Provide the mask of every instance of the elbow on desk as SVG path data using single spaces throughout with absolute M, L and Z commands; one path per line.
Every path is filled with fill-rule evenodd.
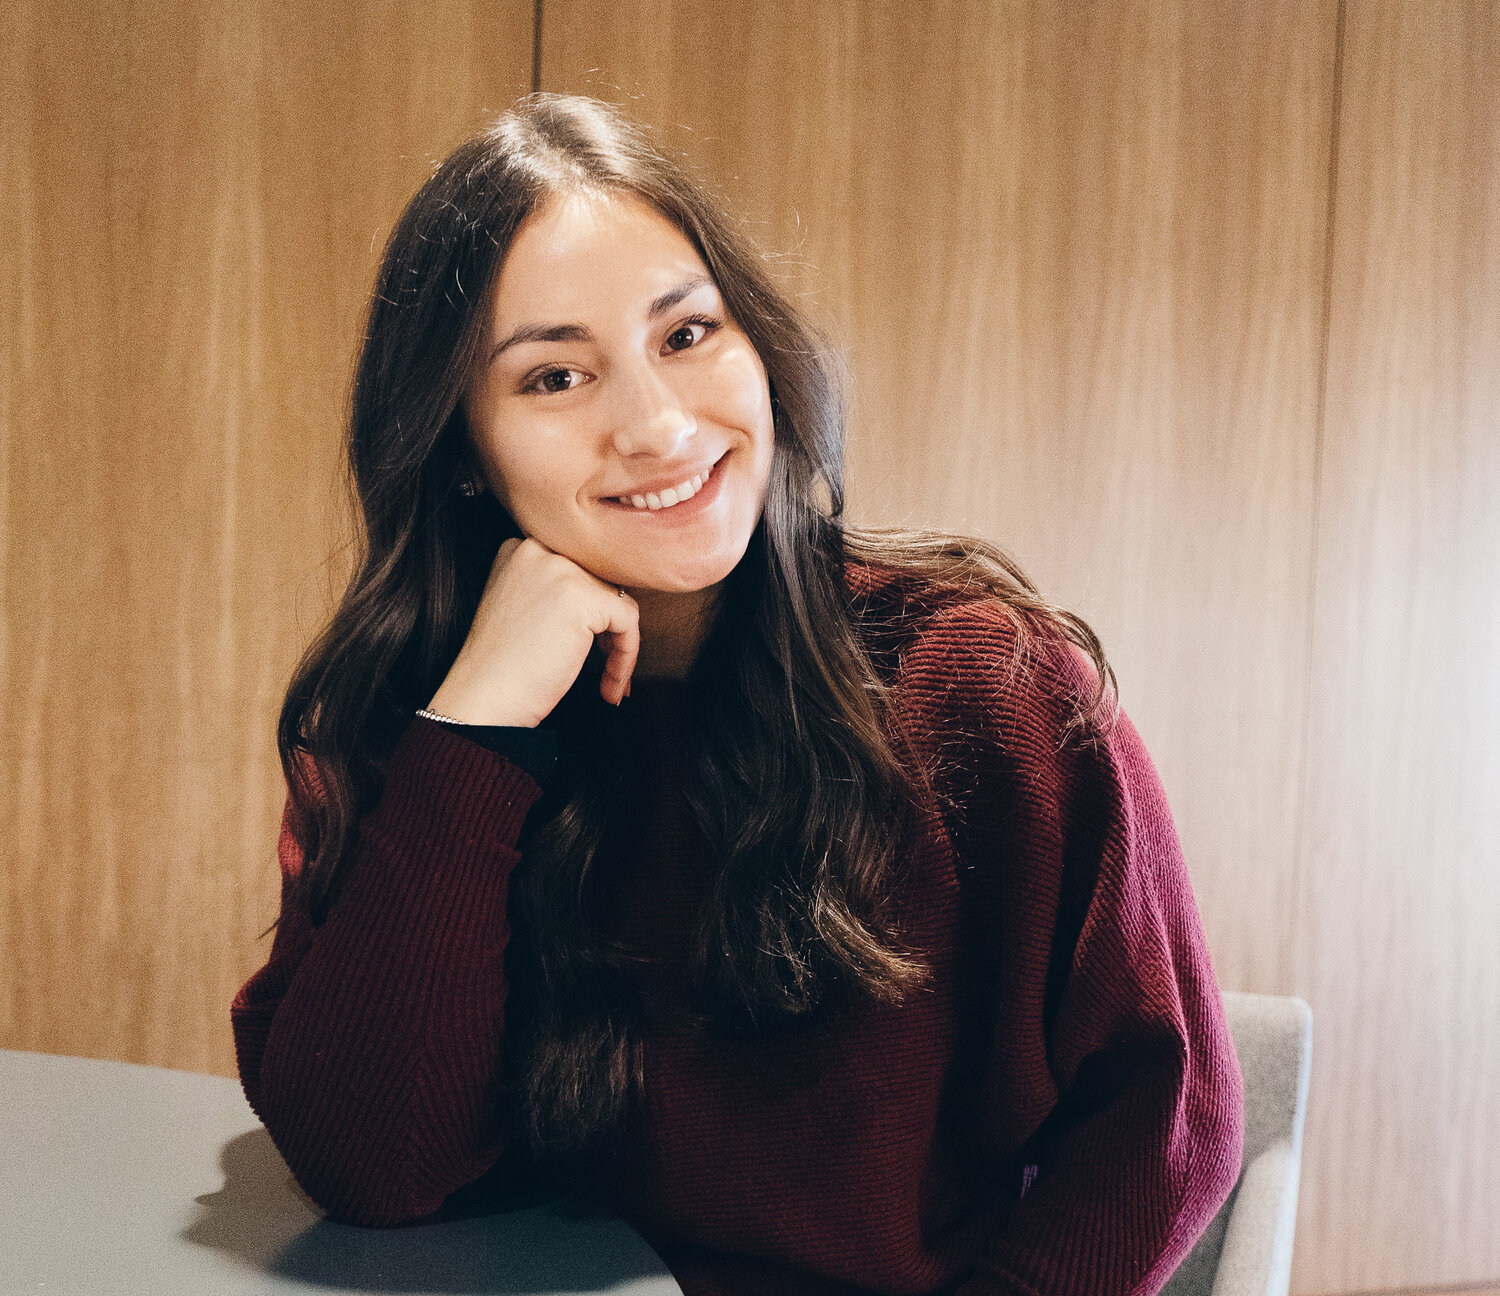
M 330 1218 L 341 1223 L 372 1228 L 388 1228 L 419 1220 L 439 1210 L 448 1194 L 447 1188 L 431 1185 L 409 1158 L 346 1155 L 338 1149 L 294 1146 L 280 1138 L 268 1122 L 267 1127 L 290 1172 L 305 1195 Z
M 376 1055 L 358 1050 L 310 1047 L 297 1037 L 280 1038 L 270 1012 L 253 1020 L 241 1011 L 235 1022 L 244 1094 L 303 1193 L 332 1219 L 361 1226 L 391 1228 L 437 1212 L 450 1194 L 484 1173 L 504 1149 L 495 1124 L 496 1082 L 457 1092 L 429 1082 L 429 1071 L 443 1062 L 417 1050 Z
M 255 1086 L 246 1085 L 247 1097 L 298 1186 L 314 1205 L 339 1222 L 368 1227 L 391 1227 L 423 1218 L 439 1209 L 449 1193 L 465 1181 L 466 1176 L 446 1173 L 418 1153 L 422 1143 L 413 1127 L 410 1102 L 399 1096 L 385 1106 L 385 1117 L 348 1095 L 321 1094 L 315 1099 L 304 1084 L 279 1084 L 275 1075 L 261 1074 Z

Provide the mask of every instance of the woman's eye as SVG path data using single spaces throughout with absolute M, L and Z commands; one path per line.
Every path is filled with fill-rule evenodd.
M 667 337 L 667 346 L 674 351 L 686 350 L 695 345 L 713 330 L 719 327 L 719 322 L 707 317 L 694 317 L 680 325 Z
M 569 390 L 578 385 L 579 371 L 563 368 L 556 368 L 541 372 L 526 384 L 527 389 L 552 394 L 558 394 Z

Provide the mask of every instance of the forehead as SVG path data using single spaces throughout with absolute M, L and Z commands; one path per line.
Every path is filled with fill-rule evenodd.
M 582 319 L 591 312 L 640 307 L 691 275 L 709 275 L 700 255 L 681 231 L 651 205 L 633 195 L 616 193 L 570 193 L 551 197 L 522 223 L 509 249 L 497 281 L 492 316 L 498 332 L 525 323 Z

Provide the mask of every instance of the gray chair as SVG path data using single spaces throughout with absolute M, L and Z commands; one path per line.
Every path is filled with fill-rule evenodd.
M 1310 1070 L 1312 1012 L 1308 1004 L 1299 998 L 1226 992 L 1223 999 L 1245 1083 L 1246 1152 L 1239 1181 L 1219 1214 L 1163 1289 L 1164 1296 L 1288 1296 L 1298 1192 L 1303 1128 Z

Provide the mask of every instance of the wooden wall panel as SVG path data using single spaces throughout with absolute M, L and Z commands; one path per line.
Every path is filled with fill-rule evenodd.
M 1298 1254 L 1297 1286 L 1314 1292 L 1401 1288 L 1500 1279 L 1500 815 L 1500 277 L 1500 11 L 1490 0 L 1376 1 L 1348 6 L 1335 209 L 1325 445 L 1319 507 L 1314 664 L 1298 946 L 1300 981 L 1319 1010 L 1303 1216 L 1311 1235 L 1337 1243 Z
M 921 5 L 545 0 L 542 84 L 624 100 L 718 175 L 788 274 L 847 341 L 857 383 L 850 453 L 852 517 L 954 526 L 996 538 L 1101 631 L 1172 798 L 1224 985 L 1305 994 L 1317 1012 L 1316 1064 L 1294 1290 L 1307 1293 L 1495 1279 L 1498 1184 L 1495 788 L 1500 787 L 1500 376 L 1500 37 L 1488 0 L 1376 0 L 1346 9 L 1329 329 L 1322 322 L 1339 3 L 1065 5 L 947 0 Z M 340 584 L 334 480 L 345 383 L 378 246 L 402 201 L 468 124 L 528 88 L 532 5 L 520 0 L 334 6 L 18 2 L 7 9 L 0 125 L 0 652 L 0 1044 L 233 1073 L 225 1005 L 266 951 L 254 939 L 275 913 L 275 713 L 291 664 Z M 1326 435 L 1319 460 L 1319 357 L 1327 341 Z
M 188 1 L 143 5 L 27 0 L 7 34 L 3 238 L 8 265 L 0 390 L 0 550 L 4 557 L 0 730 L 0 1046 L 100 1056 L 234 1075 L 227 1003 L 269 948 L 254 939 L 276 915 L 275 833 L 283 791 L 274 745 L 274 719 L 292 664 L 341 584 L 341 563 L 326 564 L 341 509 L 335 482 L 347 379 L 380 244 L 401 203 L 483 111 L 501 109 L 530 87 L 533 7 L 527 0 L 329 6 Z
M 1304 712 L 1314 450 L 1336 7 L 1329 3 L 1068 5 L 941 0 L 923 5 L 663 3 L 658 0 L 547 0 L 542 27 L 542 89 L 591 92 L 625 104 L 715 173 L 764 239 L 785 250 L 788 281 L 817 301 L 848 344 L 857 384 L 850 445 L 850 515 L 857 521 L 947 525 L 981 533 L 1015 552 L 1050 596 L 1082 612 L 1100 631 L 1120 673 L 1124 703 L 1147 739 L 1172 797 L 1222 981 L 1231 988 L 1289 991 L 1298 751 Z

